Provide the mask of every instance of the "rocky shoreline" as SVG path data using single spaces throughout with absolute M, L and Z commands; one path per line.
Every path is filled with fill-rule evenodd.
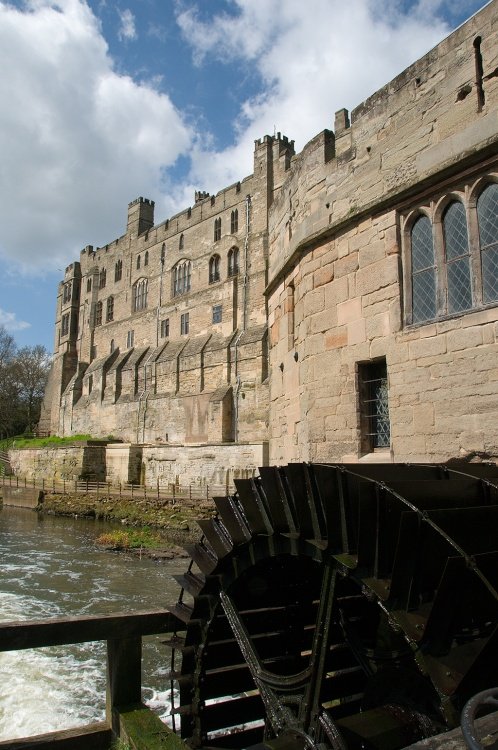
M 123 552 L 160 561 L 181 557 L 188 557 L 184 547 L 193 544 L 199 540 L 201 533 L 196 521 L 202 518 L 210 518 L 214 513 L 214 506 L 205 502 L 193 506 L 179 503 L 159 503 L 149 500 L 111 495 L 98 497 L 90 494 L 62 494 L 46 492 L 36 510 L 41 514 L 65 516 L 76 518 L 87 518 L 118 523 L 125 528 L 141 529 L 146 528 L 154 531 L 154 535 L 159 540 L 152 546 L 118 548 L 110 544 L 104 544 L 101 548 L 117 552 Z

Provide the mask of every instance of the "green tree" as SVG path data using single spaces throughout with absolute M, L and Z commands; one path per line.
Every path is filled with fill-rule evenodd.
M 6 331 L 4 327 L 0 325 L 0 437 L 4 438 L 17 434 L 34 430 L 39 418 L 41 404 L 50 366 L 50 359 L 47 351 L 44 347 L 39 345 L 17 349 L 14 338 Z
M 24 430 L 33 431 L 38 423 L 41 405 L 50 367 L 50 357 L 45 347 L 38 345 L 31 347 L 24 347 L 18 351 L 15 358 L 16 366 L 16 381 L 18 389 L 18 399 L 20 416 L 25 425 Z

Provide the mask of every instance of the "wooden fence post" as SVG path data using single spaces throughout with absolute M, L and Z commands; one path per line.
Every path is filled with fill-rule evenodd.
M 142 643 L 141 636 L 128 638 L 112 639 L 107 640 L 107 678 L 106 701 L 106 717 L 115 732 L 119 734 L 119 717 L 114 709 L 121 707 L 141 703 L 141 665 Z

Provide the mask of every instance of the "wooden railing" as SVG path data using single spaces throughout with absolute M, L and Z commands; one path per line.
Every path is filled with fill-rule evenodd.
M 31 477 L 29 478 L 16 475 L 0 476 L 1 486 L 24 487 L 31 487 L 40 489 L 45 492 L 63 494 L 95 494 L 97 498 L 105 496 L 115 496 L 142 499 L 159 505 L 180 503 L 184 505 L 195 507 L 201 503 L 211 504 L 214 497 L 230 494 L 234 489 L 225 485 L 205 484 L 193 484 L 181 486 L 173 484 L 167 485 L 142 485 L 126 483 L 116 483 L 94 480 L 62 480 Z
M 141 703 L 141 666 L 142 636 L 173 632 L 178 623 L 177 619 L 167 611 L 157 610 L 128 614 L 121 613 L 102 616 L 71 617 L 27 622 L 0 622 L 0 652 L 97 641 L 107 641 L 106 722 L 33 737 L 9 740 L 0 742 L 0 750 L 26 750 L 31 747 L 40 750 L 53 750 L 57 748 L 68 750 L 79 750 L 91 748 L 95 750 L 110 750 L 112 739 L 122 737 L 133 747 L 168 747 L 172 750 L 185 750 L 182 742 L 146 707 Z M 140 743 L 133 742 L 133 727 L 137 721 L 136 716 L 140 715 Z M 149 744 L 143 734 L 144 730 L 152 735 Z M 0 690 L 9 690 L 8 684 L 2 684 Z

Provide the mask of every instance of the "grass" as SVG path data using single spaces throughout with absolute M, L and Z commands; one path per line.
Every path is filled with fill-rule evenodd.
M 96 543 L 100 545 L 120 550 L 133 549 L 145 549 L 157 547 L 161 540 L 160 535 L 153 531 L 148 527 L 144 527 L 140 529 L 126 529 L 118 530 L 102 534 L 96 538 Z
M 73 444 L 75 442 L 81 442 L 93 439 L 91 435 L 73 435 L 75 436 L 64 437 L 52 436 L 36 438 L 29 438 L 22 436 L 8 439 L 10 443 L 9 447 L 20 448 L 41 448 L 54 446 L 56 447 Z

